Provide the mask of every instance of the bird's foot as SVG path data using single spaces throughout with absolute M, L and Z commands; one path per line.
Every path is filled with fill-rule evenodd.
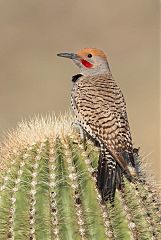
M 72 122 L 72 126 L 79 131 L 80 138 L 80 142 L 79 140 L 77 144 L 82 144 L 85 151 L 87 150 L 87 141 L 85 133 L 83 129 L 80 125 L 80 124 L 76 122 Z M 77 143 L 75 142 L 74 142 L 75 144 Z

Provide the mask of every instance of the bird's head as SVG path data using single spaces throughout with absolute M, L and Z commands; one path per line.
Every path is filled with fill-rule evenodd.
M 57 54 L 57 56 L 64 57 L 72 59 L 75 64 L 79 67 L 80 71 L 83 75 L 94 75 L 101 74 L 110 73 L 110 71 L 106 56 L 103 51 L 93 48 L 86 48 L 81 50 L 76 53 L 61 53 Z

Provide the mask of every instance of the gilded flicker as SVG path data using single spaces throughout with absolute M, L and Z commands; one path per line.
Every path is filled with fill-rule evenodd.
M 122 175 L 124 174 L 129 181 L 133 181 L 133 177 L 136 173 L 136 166 L 134 156 L 131 135 L 126 110 L 126 104 L 122 93 L 117 83 L 113 78 L 111 73 L 107 59 L 103 51 L 92 48 L 86 48 L 75 53 L 60 53 L 58 56 L 72 59 L 75 64 L 79 67 L 80 73 L 72 77 L 73 85 L 71 99 L 72 108 L 73 108 L 76 119 L 76 123 L 81 127 L 85 134 L 95 142 L 99 146 L 100 151 L 97 174 L 97 185 L 100 191 L 103 200 L 108 200 L 113 201 L 115 194 L 116 188 L 121 189 L 122 185 Z

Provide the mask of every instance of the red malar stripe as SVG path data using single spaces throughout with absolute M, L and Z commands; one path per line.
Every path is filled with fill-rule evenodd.
M 81 61 L 84 66 L 88 68 L 94 67 L 92 66 L 94 65 L 89 62 L 83 59 Z

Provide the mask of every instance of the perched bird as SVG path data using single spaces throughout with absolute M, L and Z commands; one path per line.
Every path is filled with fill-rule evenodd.
M 134 156 L 131 135 L 126 110 L 126 104 L 122 93 L 117 83 L 112 76 L 106 56 L 103 51 L 93 48 L 86 48 L 75 53 L 59 53 L 58 56 L 72 59 L 75 64 L 79 67 L 80 73 L 72 77 L 73 85 L 71 96 L 71 102 L 76 118 L 76 122 L 82 129 L 87 136 L 97 143 L 100 149 L 97 174 L 97 185 L 102 196 L 103 201 L 108 200 L 113 201 L 115 194 L 116 188 L 121 189 L 122 187 L 122 176 L 125 175 L 129 181 L 133 181 L 133 178 L 136 174 L 136 166 Z

